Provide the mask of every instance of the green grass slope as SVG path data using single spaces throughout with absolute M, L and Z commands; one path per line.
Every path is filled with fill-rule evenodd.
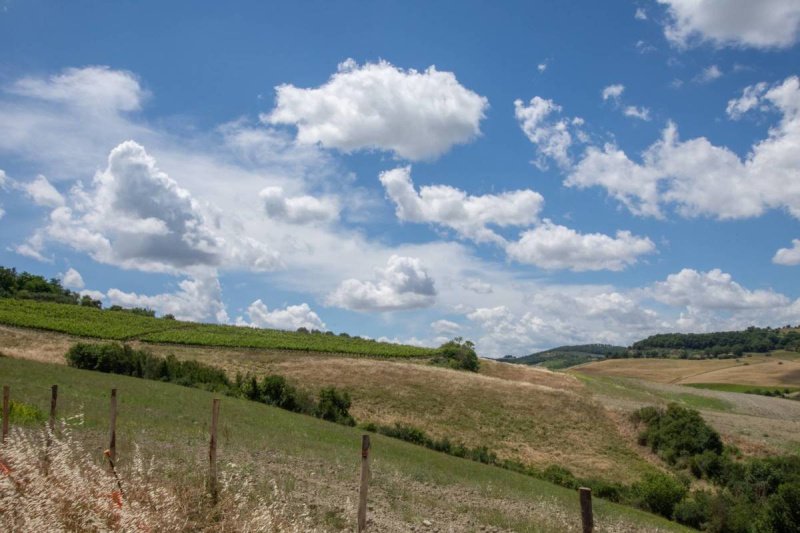
M 372 471 L 370 502 L 376 526 L 380 531 L 404 531 L 428 518 L 438 527 L 453 527 L 459 531 L 477 531 L 489 526 L 522 532 L 579 531 L 578 497 L 574 492 L 519 474 L 441 454 L 373 434 Z M 12 398 L 48 410 L 50 384 L 59 384 L 59 416 L 71 418 L 76 434 L 100 454 L 105 446 L 109 388 L 119 389 L 118 452 L 120 466 L 124 469 L 135 443 L 145 456 L 153 456 L 159 476 L 202 484 L 212 394 L 203 391 L 163 383 L 92 372 L 0 356 L 0 382 L 11 386 Z M 309 505 L 313 516 L 326 529 L 351 528 L 358 477 L 360 431 L 243 400 L 223 398 L 221 413 L 220 460 L 224 471 L 234 463 L 259 480 L 276 479 L 281 490 Z M 641 512 L 595 499 L 596 531 L 687 531 L 678 525 Z
M 431 349 L 321 333 L 303 333 L 277 330 L 193 323 L 142 316 L 127 312 L 104 310 L 82 306 L 6 298 L 0 298 L 0 324 L 49 330 L 79 336 L 113 340 L 138 340 L 148 342 L 252 348 L 294 350 L 339 353 L 383 357 L 425 357 L 433 354 Z

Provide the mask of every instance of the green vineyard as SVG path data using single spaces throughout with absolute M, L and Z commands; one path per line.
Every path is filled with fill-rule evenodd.
M 29 327 L 87 337 L 122 341 L 133 340 L 148 342 L 211 346 L 294 350 L 333 353 L 342 353 L 381 357 L 427 357 L 432 355 L 434 349 L 380 342 L 367 339 L 335 335 L 331 333 L 313 332 L 308 333 L 177 321 L 139 315 L 124 311 L 102 310 L 90 307 L 7 298 L 0 298 L 0 324 L 22 327 Z

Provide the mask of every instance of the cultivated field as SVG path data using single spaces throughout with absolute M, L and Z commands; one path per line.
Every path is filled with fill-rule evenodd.
M 99 459 L 107 440 L 108 392 L 112 386 L 119 389 L 118 444 L 118 466 L 123 475 L 132 465 L 135 444 L 145 459 L 153 458 L 153 477 L 184 495 L 185 506 L 199 503 L 192 499 L 202 492 L 209 417 L 212 394 L 180 386 L 0 356 L 0 377 L 11 386 L 13 398 L 48 409 L 50 384 L 59 383 L 59 411 L 88 450 L 95 450 Z M 579 531 L 578 497 L 574 492 L 522 475 L 431 451 L 374 434 L 372 449 L 372 477 L 370 483 L 370 513 L 375 531 L 397 532 L 422 527 L 423 519 L 441 531 L 483 531 L 552 532 Z M 219 453 L 223 476 L 243 471 L 265 495 L 273 493 L 272 481 L 297 511 L 306 513 L 321 531 L 339 531 L 353 528 L 358 481 L 360 431 L 247 401 L 223 397 Z M 680 526 L 641 512 L 595 499 L 596 531 L 686 531 Z
M 116 340 L 134 340 L 165 343 L 291 350 L 340 353 L 378 357 L 424 357 L 432 355 L 431 349 L 321 333 L 303 333 L 275 330 L 193 323 L 138 315 L 131 312 L 104 310 L 88 307 L 6 298 L 0 298 L 0 324 L 22 327 L 35 328 L 86 337 Z

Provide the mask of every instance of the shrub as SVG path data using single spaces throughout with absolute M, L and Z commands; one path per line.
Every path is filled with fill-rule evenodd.
M 712 498 L 710 494 L 704 491 L 698 491 L 680 501 L 674 508 L 674 519 L 680 523 L 698 529 L 704 529 L 711 517 L 711 506 Z
M 258 389 L 261 401 L 269 405 L 273 405 L 280 408 L 292 411 L 298 411 L 300 406 L 295 389 L 287 381 L 283 376 L 277 375 L 269 375 L 264 377 L 259 385 Z
M 774 533 L 787 533 L 800 531 L 800 483 L 782 484 L 776 492 L 769 498 L 766 513 L 768 523 Z
M 687 491 L 686 487 L 673 477 L 671 476 L 659 473 L 651 473 L 645 476 L 643 480 L 636 484 L 635 489 L 639 505 L 645 509 L 668 518 L 671 518 L 676 505 L 683 499 Z
M 578 488 L 579 484 L 573 473 L 564 467 L 557 465 L 551 465 L 546 468 L 542 474 L 542 478 L 552 483 L 571 489 Z
M 351 400 L 348 392 L 340 392 L 334 387 L 327 387 L 320 390 L 318 403 L 314 414 L 319 418 L 349 426 L 355 426 L 355 421 L 349 413 L 349 409 L 351 405 Z
M 723 445 L 719 434 L 704 421 L 698 411 L 682 407 L 674 403 L 670 403 L 665 411 L 651 407 L 645 407 L 634 413 L 633 420 L 646 423 L 647 428 L 639 437 L 640 442 L 649 445 L 653 451 L 658 453 L 667 463 L 673 465 L 690 461 L 693 456 L 701 454 L 707 451 L 719 455 L 723 450 Z
M 470 341 L 464 341 L 460 336 L 444 344 L 439 347 L 431 361 L 432 364 L 455 369 L 477 372 L 480 364 L 476 353 L 474 349 L 474 344 Z

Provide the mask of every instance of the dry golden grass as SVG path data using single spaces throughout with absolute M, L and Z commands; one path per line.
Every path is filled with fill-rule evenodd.
M 213 508 L 203 489 L 197 486 L 181 486 L 156 473 L 154 461 L 145 461 L 137 450 L 129 469 L 114 468 L 114 474 L 96 461 L 96 452 L 74 437 L 70 427 L 63 423 L 54 434 L 45 429 L 14 428 L 3 446 L 0 461 L 0 531 L 157 531 L 161 532 L 208 531 L 267 531 L 295 533 L 320 530 L 311 523 L 304 505 L 292 505 L 282 496 L 273 481 L 273 492 L 268 499 L 262 494 L 257 494 L 252 481 L 239 471 L 224 471 L 219 486 L 220 499 Z M 48 468 L 44 467 L 45 449 Z
M 661 383 L 685 384 L 702 383 L 738 384 L 758 386 L 798 386 L 800 382 L 800 362 L 788 352 L 785 356 L 778 352 L 772 356 L 756 355 L 737 359 L 711 360 L 647 359 L 614 359 L 594 362 L 576 367 L 572 371 L 589 375 L 625 377 Z

